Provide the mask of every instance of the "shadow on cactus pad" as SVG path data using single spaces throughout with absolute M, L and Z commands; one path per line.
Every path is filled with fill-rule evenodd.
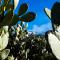
M 14 7 L 13 9 L 14 5 L 14 1 L 13 4 L 12 3 L 11 5 L 9 0 L 4 2 L 6 3 L 0 6 L 0 27 L 6 25 L 10 25 L 8 26 L 15 25 L 20 19 L 20 21 L 29 22 L 33 21 L 35 19 L 36 15 L 34 12 L 27 12 L 28 8 L 28 5 L 25 3 L 24 3 L 19 7 L 18 14 L 14 14 Z M 5 15 L 6 10 L 7 12 Z M 3 10 L 2 8 L 3 6 Z

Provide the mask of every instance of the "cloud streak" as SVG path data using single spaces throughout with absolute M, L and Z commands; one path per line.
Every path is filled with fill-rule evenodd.
M 50 22 L 49 23 L 41 25 L 42 26 L 34 25 L 32 31 L 33 32 L 37 34 L 44 34 L 46 31 L 51 30 L 52 30 L 52 26 Z

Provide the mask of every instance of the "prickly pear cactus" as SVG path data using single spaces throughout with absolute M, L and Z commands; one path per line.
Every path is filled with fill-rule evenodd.
M 0 58 L 1 60 L 5 60 L 8 56 L 10 52 L 10 50 L 9 49 L 5 49 L 1 51 L 0 54 Z
M 18 5 L 19 1 L 20 0 L 0 0 L 0 58 L 1 60 L 5 60 L 7 58 L 9 60 L 14 60 L 14 57 L 12 56 L 8 56 L 9 54 L 10 52 L 11 54 L 10 50 L 12 50 L 7 47 L 8 45 L 8 43 L 10 35 L 10 30 L 9 32 L 10 27 L 14 25 L 20 20 L 22 24 L 21 26 L 21 27 L 18 26 L 17 29 L 17 33 L 16 37 L 17 39 L 19 33 L 19 29 L 20 27 L 21 29 L 20 28 L 21 33 L 23 32 L 24 33 L 22 30 L 25 30 L 28 26 L 28 24 L 25 25 L 22 23 L 25 22 L 30 22 L 34 20 L 36 15 L 34 12 L 27 12 L 28 8 L 28 5 L 25 3 L 24 3 L 19 7 L 18 14 L 15 14 L 14 11 Z M 24 27 L 23 29 L 22 26 L 23 25 L 24 25 Z M 22 34 L 20 35 L 22 36 L 25 34 Z M 15 30 L 16 30 L 16 29 L 15 28 Z
M 5 49 L 8 43 L 9 38 L 8 27 L 9 26 L 4 26 L 1 30 L 0 34 L 1 32 L 0 39 L 0 51 L 4 49 L 4 47 Z
M 34 20 L 34 19 L 36 15 L 34 12 L 27 12 L 28 6 L 26 3 L 24 3 L 19 7 L 18 14 L 14 14 L 14 9 L 15 9 L 17 5 L 15 4 L 16 2 L 16 0 L 3 0 L 5 2 L 1 2 L 3 1 L 1 0 L 0 0 L 1 4 L 0 5 L 0 27 L 8 25 L 7 26 L 15 25 L 20 19 L 20 21 L 29 22 L 33 20 Z M 17 4 L 18 4 L 18 3 L 17 2 Z M 1 29 L 0 28 L 0 30 L 1 30 Z
M 34 19 L 36 15 L 34 12 L 27 12 L 28 6 L 26 3 L 24 3 L 19 7 L 18 14 L 14 14 L 14 9 L 17 7 L 14 6 L 16 2 L 15 1 L 15 0 L 4 0 L 4 2 L 2 2 L 2 0 L 1 1 L 2 3 L 0 5 L 0 28 L 2 26 L 9 25 L 10 26 L 15 24 L 19 21 L 18 20 L 26 22 L 30 22 L 30 21 L 34 20 Z M 12 3 L 10 2 L 12 1 Z M 23 16 L 23 14 L 24 14 L 24 15 Z

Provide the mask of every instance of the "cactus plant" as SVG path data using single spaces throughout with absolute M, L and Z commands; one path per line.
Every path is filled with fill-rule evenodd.
M 0 59 L 3 60 L 7 58 L 10 52 L 10 49 L 5 49 L 1 51 L 0 52 Z
M 0 4 L 0 58 L 1 60 L 5 60 L 7 58 L 9 60 L 10 59 L 10 60 L 14 60 L 15 58 L 14 57 L 16 57 L 16 55 L 18 55 L 18 52 L 24 52 L 19 50 L 21 48 L 21 45 L 19 44 L 20 42 L 18 43 L 16 42 L 16 40 L 11 42 L 13 42 L 13 44 L 10 43 L 8 43 L 8 40 L 10 42 L 10 39 L 12 39 L 10 38 L 10 34 L 12 34 L 10 33 L 10 29 L 9 30 L 10 26 L 12 26 L 15 25 L 20 20 L 21 22 L 30 22 L 34 20 L 36 15 L 34 12 L 27 12 L 28 9 L 28 6 L 27 3 L 24 3 L 19 7 L 18 14 L 15 14 L 14 11 L 16 8 L 18 4 L 18 1 L 17 4 L 15 4 L 17 0 L 3 0 L 3 3 L 2 0 L 0 0 L 1 4 Z M 21 34 L 22 37 L 21 38 L 26 35 L 24 35 L 25 34 L 24 31 L 22 31 L 23 30 L 21 26 L 21 33 L 23 33 Z M 27 25 L 24 25 L 24 29 L 26 29 L 27 28 Z M 16 55 L 15 55 L 15 53 L 12 52 L 12 50 L 16 51 Z M 11 44 L 11 47 L 9 47 L 9 44 Z M 19 32 L 17 28 L 17 32 Z M 18 51 L 16 51 L 16 48 Z M 18 28 L 20 28 L 20 26 Z M 14 46 L 12 47 L 12 45 Z M 11 56 L 10 54 L 12 54 Z M 18 59 L 17 57 L 16 59 Z M 21 43 L 22 44 L 23 42 Z M 18 47 L 18 46 L 20 46 Z M 23 47 L 22 48 L 23 49 Z M 26 51 L 24 50 L 24 51 Z M 20 55 L 22 55 L 20 54 Z M 17 34 L 18 35 L 18 34 Z M 10 38 L 10 39 L 9 39 Z M 24 46 L 25 47 L 25 46 Z M 25 49 L 25 48 L 24 49 Z M 11 51 L 10 50 L 11 50 Z M 12 52 L 12 53 L 11 52 Z M 9 54 L 10 53 L 10 54 Z M 9 56 L 8 55 L 9 55 Z M 8 57 L 8 58 L 7 57 Z
M 14 60 L 14 57 L 12 56 L 8 56 L 8 58 L 6 59 L 10 60 Z
M 1 33 L 0 38 L 0 51 L 6 48 L 7 44 L 8 44 L 9 36 L 8 30 L 8 26 L 3 26 L 2 30 L 1 28 L 0 31 L 1 31 L 0 35 Z
M 1 6 L 0 6 L 0 20 L 1 22 L 0 22 L 0 28 L 1 26 L 8 25 L 10 26 L 16 24 L 18 22 L 19 19 L 20 21 L 29 22 L 31 21 L 34 20 L 35 16 L 37 15 L 34 12 L 27 12 L 28 6 L 26 3 L 24 3 L 20 6 L 20 8 L 19 7 L 18 14 L 14 14 L 14 0 L 12 2 L 13 2 L 13 4 L 9 2 L 11 2 L 11 0 L 8 0 L 6 1 L 6 0 L 4 0 L 4 3 L 1 4 Z M 6 11 L 8 12 L 5 14 Z M 27 13 L 26 12 L 27 12 Z M 21 16 L 22 15 L 22 16 Z M 1 20 L 2 20 L 2 21 Z

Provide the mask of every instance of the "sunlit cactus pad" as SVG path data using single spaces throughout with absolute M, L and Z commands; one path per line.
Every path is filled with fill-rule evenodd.
M 30 22 L 34 20 L 36 15 L 34 12 L 27 12 L 28 8 L 28 4 L 26 3 L 24 3 L 19 7 L 18 14 L 14 14 L 14 0 L 12 0 L 12 2 L 11 4 L 11 0 L 5 0 L 3 1 L 5 2 L 1 3 L 0 8 L 0 27 L 5 25 L 9 25 L 10 26 L 16 24 L 19 20 L 22 21 L 26 22 Z M 1 1 L 2 1 L 3 0 L 1 0 Z

